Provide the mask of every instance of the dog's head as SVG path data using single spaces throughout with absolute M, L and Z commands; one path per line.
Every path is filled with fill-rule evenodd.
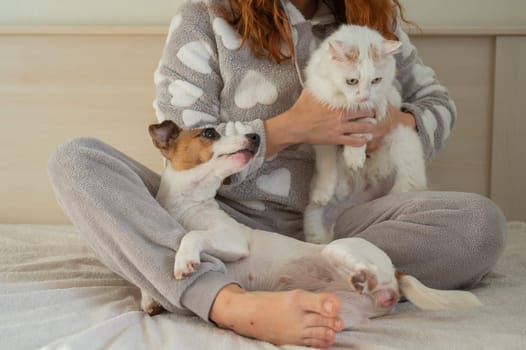
M 259 147 L 260 139 L 258 134 L 252 133 L 240 135 L 227 136 L 221 135 L 215 128 L 203 128 L 191 130 L 184 130 L 180 128 L 172 121 L 166 120 L 159 124 L 149 125 L 149 132 L 156 147 L 160 150 L 164 157 L 170 161 L 170 165 L 174 171 L 190 170 L 199 167 L 207 167 L 214 170 L 220 176 L 227 177 L 243 170 L 254 157 Z

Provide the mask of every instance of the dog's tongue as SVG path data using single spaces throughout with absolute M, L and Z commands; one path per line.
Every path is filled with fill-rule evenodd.
M 237 152 L 231 156 L 246 164 L 251 160 L 252 156 L 252 155 L 249 151 L 245 150 L 243 150 L 238 152 Z

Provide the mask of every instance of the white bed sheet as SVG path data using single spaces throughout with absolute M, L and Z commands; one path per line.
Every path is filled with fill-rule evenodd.
M 93 349 L 174 349 L 182 350 L 217 349 L 231 350 L 280 349 L 303 349 L 294 346 L 276 347 L 267 343 L 251 340 L 206 324 L 195 317 L 176 315 L 165 313 L 151 318 L 139 310 L 139 290 L 111 272 L 101 264 L 71 226 L 41 225 L 0 225 L 0 349 L 58 349 L 62 350 Z M 509 225 L 509 236 L 506 250 L 496 269 L 474 291 L 485 305 L 476 309 L 464 311 L 419 311 L 408 303 L 401 303 L 392 315 L 376 319 L 361 327 L 338 334 L 335 349 L 448 349 L 526 349 L 526 223 L 512 221 Z

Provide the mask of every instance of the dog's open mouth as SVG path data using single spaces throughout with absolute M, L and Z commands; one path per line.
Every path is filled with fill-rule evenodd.
M 255 151 L 247 148 L 246 148 L 234 152 L 222 154 L 217 157 L 227 157 L 242 153 L 243 153 L 249 156 L 250 157 L 254 157 L 255 155 Z

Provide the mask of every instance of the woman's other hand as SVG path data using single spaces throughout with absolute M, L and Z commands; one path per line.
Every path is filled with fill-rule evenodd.
M 387 113 L 384 119 L 380 122 L 375 125 L 374 126 L 371 132 L 372 138 L 367 144 L 366 153 L 371 154 L 377 150 L 380 144 L 384 137 L 396 127 L 400 125 L 405 125 L 414 129 L 416 128 L 416 122 L 414 116 L 411 114 L 403 112 L 399 110 L 390 104 L 389 104 L 387 109 Z

